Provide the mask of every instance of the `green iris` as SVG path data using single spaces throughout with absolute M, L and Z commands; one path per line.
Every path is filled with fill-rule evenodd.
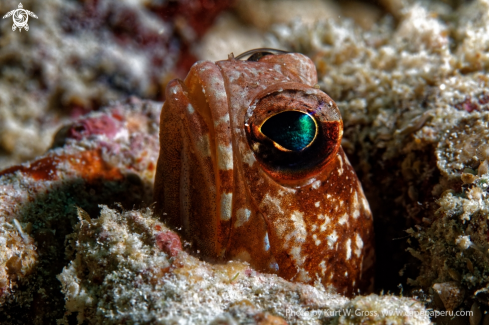
M 270 117 L 262 126 L 260 131 L 270 139 L 286 149 L 294 151 L 300 151 L 307 147 L 314 139 L 316 134 L 316 123 L 310 115 L 297 111 L 286 111 Z

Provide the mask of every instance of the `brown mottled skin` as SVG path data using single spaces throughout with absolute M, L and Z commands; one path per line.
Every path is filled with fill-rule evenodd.
M 370 210 L 359 181 L 340 145 L 343 131 L 343 124 L 337 106 L 328 95 L 313 87 L 317 82 L 316 70 L 311 60 L 301 54 L 291 53 L 262 56 L 258 61 L 243 61 L 232 58 L 214 63 L 206 61 L 195 63 L 185 81 L 173 80 L 167 87 L 165 103 L 161 114 L 160 151 L 155 182 L 156 214 L 179 232 L 203 258 L 213 261 L 238 260 L 247 261 L 258 270 L 277 274 L 288 280 L 313 284 L 318 280 L 326 287 L 347 295 L 371 291 L 373 284 L 373 222 Z M 270 117 L 290 109 L 311 115 L 318 126 L 316 136 L 307 148 L 297 151 L 283 149 L 262 133 L 260 127 Z

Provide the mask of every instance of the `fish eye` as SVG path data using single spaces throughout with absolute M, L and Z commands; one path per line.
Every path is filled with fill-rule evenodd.
M 300 152 L 310 146 L 316 137 L 318 129 L 315 119 L 307 113 L 299 111 L 285 111 L 274 115 L 265 120 L 260 129 L 262 133 L 271 140 L 272 140 L 277 148 L 283 148 L 284 150 Z
M 241 60 L 247 57 L 246 61 L 251 61 L 256 62 L 260 60 L 263 57 L 268 55 L 283 54 L 289 53 L 289 52 L 277 49 L 267 48 L 258 48 L 260 49 L 256 49 L 250 50 L 239 55 L 234 58 L 237 60 Z
M 343 132 L 343 125 L 340 113 L 336 105 L 328 95 L 321 91 L 301 84 L 294 84 L 292 89 L 278 89 L 274 91 L 266 91 L 262 94 L 257 96 L 248 109 L 245 118 L 245 127 L 248 143 L 262 169 L 275 179 L 283 184 L 294 183 L 309 179 L 323 170 L 334 155 L 338 152 Z

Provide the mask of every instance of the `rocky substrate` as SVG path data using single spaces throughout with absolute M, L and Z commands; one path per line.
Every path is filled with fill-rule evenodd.
M 364 11 L 365 25 L 343 17 L 337 18 L 338 6 L 332 5 L 333 16 L 312 21 L 271 22 L 238 6 L 236 12 L 244 20 L 269 31 L 266 38 L 255 30 L 256 44 L 302 52 L 314 60 L 318 69 L 320 87 L 335 99 L 342 113 L 345 126 L 343 146 L 360 177 L 374 214 L 377 258 L 377 293 L 384 289 L 396 292 L 400 296 L 365 296 L 350 300 L 314 287 L 288 283 L 274 276 L 256 273 L 245 264 L 212 265 L 199 261 L 180 248 L 186 246 L 158 220 L 153 218 L 150 210 L 153 178 L 158 151 L 158 116 L 161 104 L 131 99 L 75 120 L 77 109 L 67 125 L 57 133 L 53 146 L 46 154 L 39 156 L 52 141 L 52 135 L 59 124 L 24 117 L 34 115 L 22 109 L 37 105 L 35 91 L 21 88 L 3 93 L 0 112 L 13 123 L 2 127 L 0 154 L 10 163 L 38 155 L 32 162 L 11 167 L 0 173 L 0 319 L 4 323 L 43 323 L 56 319 L 67 323 L 135 322 L 170 323 L 191 318 L 195 323 L 307 323 L 314 321 L 321 323 L 415 323 L 430 322 L 423 305 L 439 311 L 473 311 L 473 317 L 438 317 L 431 320 L 445 323 L 488 324 L 489 250 L 488 238 L 489 136 L 489 0 L 455 1 L 382 0 L 382 6 L 391 14 L 378 19 Z M 246 28 L 224 21 L 214 27 L 203 39 L 202 52 L 221 49 L 224 38 L 233 39 L 233 28 L 239 31 L 240 38 L 246 43 Z M 361 305 L 364 310 L 403 310 L 412 317 L 377 318 L 373 315 L 351 316 L 327 311 L 352 310 Z M 56 103 L 76 108 L 76 96 L 64 91 Z M 27 85 L 20 69 L 8 70 L 11 83 Z M 103 92 L 104 102 L 122 95 L 124 91 Z M 139 95 L 152 97 L 151 86 Z M 140 81 L 129 72 L 122 79 Z M 16 148 L 39 148 L 22 154 Z M 11 53 L 18 53 L 15 41 L 10 48 Z M 43 146 L 31 141 L 35 134 Z M 45 14 L 33 6 L 32 10 L 40 16 Z M 36 39 L 24 36 L 27 43 Z M 418 299 L 400 297 L 401 293 Z M 183 36 L 187 29 L 179 27 Z
M 194 257 L 184 250 L 187 244 L 152 215 L 151 204 L 152 187 L 158 150 L 158 139 L 160 103 L 133 99 L 90 114 L 63 128 L 57 133 L 53 147 L 46 154 L 31 162 L 6 169 L 0 173 L 0 241 L 3 245 L 0 251 L 0 319 L 2 324 L 51 323 L 57 319 L 59 324 L 179 323 L 183 321 L 198 324 L 287 324 L 360 323 L 429 324 L 429 315 L 422 303 L 414 299 L 385 295 L 360 296 L 352 300 L 324 289 L 319 283 L 317 287 L 288 282 L 274 275 L 257 273 L 244 263 L 232 262 L 222 265 L 208 264 Z

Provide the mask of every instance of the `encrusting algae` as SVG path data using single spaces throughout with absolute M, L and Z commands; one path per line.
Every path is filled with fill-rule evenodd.
M 488 163 L 484 161 L 475 175 L 471 173 L 462 173 L 461 177 L 464 182 L 460 191 L 446 190 L 437 202 L 440 206 L 435 215 L 436 220 L 428 227 L 407 230 L 419 242 L 419 249 L 410 249 L 413 255 L 422 261 L 419 276 L 409 284 L 425 287 L 431 287 L 440 295 L 444 307 L 448 310 L 453 310 L 465 303 L 469 309 L 474 302 L 485 305 L 489 302 L 489 290 L 489 228 L 487 222 L 489 211 L 489 199 L 487 192 L 489 182 Z M 444 299 L 446 288 L 450 288 L 452 298 L 448 302 Z

